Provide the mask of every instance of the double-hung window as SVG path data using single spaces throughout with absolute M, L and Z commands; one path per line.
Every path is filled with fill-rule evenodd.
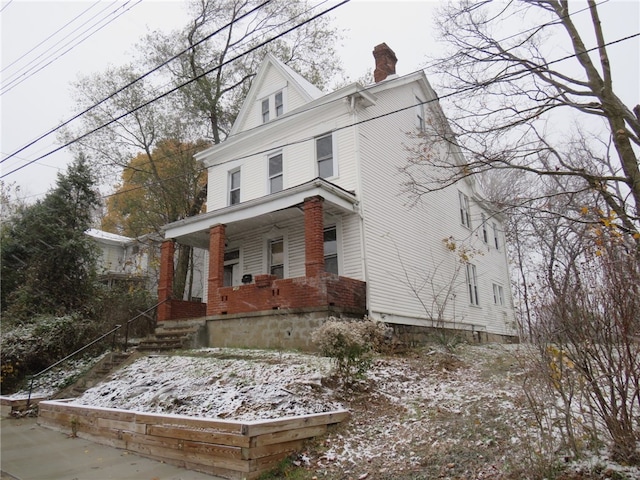
M 241 177 L 240 168 L 229 173 L 229 205 L 234 205 L 240 203 L 240 189 Z
M 337 236 L 337 229 L 335 225 L 324 229 L 324 255 L 325 271 L 331 273 L 338 274 L 338 259 Z
M 269 240 L 268 250 L 269 260 L 269 271 L 271 275 L 274 275 L 278 278 L 284 278 L 284 242 L 283 238 Z
M 471 218 L 470 211 L 469 200 L 468 196 L 461 192 L 459 192 L 460 216 L 461 221 L 462 225 L 468 228 L 471 228 Z
M 475 305 L 479 305 L 478 288 L 477 280 L 477 276 L 476 265 L 467 262 L 466 267 L 466 276 L 469 298 L 470 304 Z
M 282 90 L 276 93 L 269 96 L 261 100 L 261 117 L 262 123 L 266 123 L 272 118 L 271 112 L 274 112 L 273 118 L 276 118 L 284 114 L 284 94 Z
M 284 112 L 283 93 L 281 90 L 280 92 L 276 93 L 274 97 L 275 109 L 274 107 L 276 117 L 277 117 L 281 116 Z
M 486 222 L 486 217 L 484 213 L 481 214 L 482 228 L 482 239 L 484 243 L 488 243 L 488 234 Z
M 238 283 L 237 280 L 239 269 L 239 265 L 240 253 L 238 249 L 234 249 L 224 253 L 224 269 L 223 286 L 232 286 Z
M 420 98 L 416 96 L 415 98 L 416 106 L 416 126 L 420 132 L 425 132 L 426 128 L 425 122 L 424 103 Z
M 494 283 L 493 286 L 493 291 L 494 303 L 495 305 L 504 306 L 504 291 L 502 286 Z
M 493 232 L 494 244 L 496 249 L 499 250 L 500 248 L 499 232 L 497 224 L 495 222 L 492 224 L 493 228 Z
M 318 176 L 322 178 L 329 178 L 334 176 L 334 168 L 333 149 L 332 134 L 328 134 L 321 137 L 316 138 L 316 156 L 318 167 Z
M 271 155 L 268 159 L 269 189 L 269 193 L 274 193 L 283 190 L 283 160 L 282 153 L 277 153 L 279 154 Z

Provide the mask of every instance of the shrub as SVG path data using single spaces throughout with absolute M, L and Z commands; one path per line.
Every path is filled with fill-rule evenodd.
M 73 315 L 59 317 L 36 317 L 32 322 L 19 325 L 14 325 L 4 329 L 2 337 L 0 358 L 1 370 L 0 384 L 3 394 L 11 393 L 17 389 L 27 376 L 37 373 L 74 351 L 89 343 L 102 333 L 95 323 Z
M 370 366 L 374 352 L 380 351 L 387 335 L 387 327 L 382 323 L 370 320 L 356 321 L 341 321 L 332 317 L 313 333 L 312 339 L 318 346 L 323 355 L 330 357 L 334 360 L 337 374 L 345 383 L 351 383 L 358 378 L 362 378 Z

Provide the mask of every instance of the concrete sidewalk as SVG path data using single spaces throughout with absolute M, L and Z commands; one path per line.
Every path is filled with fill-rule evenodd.
M 1 479 L 16 480 L 200 480 L 222 480 L 218 477 L 191 471 L 175 466 L 138 456 L 123 450 L 101 445 L 79 438 L 71 438 L 64 434 L 37 425 L 35 418 L 16 419 L 12 418 L 1 418 L 1 447 L 0 468 L 2 472 Z

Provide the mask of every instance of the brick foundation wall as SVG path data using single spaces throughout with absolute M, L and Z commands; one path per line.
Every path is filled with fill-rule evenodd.
M 162 320 L 195 318 L 206 316 L 207 304 L 200 302 L 195 302 L 179 300 L 170 300 L 171 318 Z
M 268 310 L 290 309 L 312 307 L 327 307 L 334 306 L 365 314 L 366 308 L 366 287 L 365 282 L 325 273 L 315 277 L 302 277 L 281 279 L 268 275 L 257 275 L 254 284 L 219 288 L 216 294 L 211 292 L 208 299 L 207 315 L 215 315 L 244 313 Z

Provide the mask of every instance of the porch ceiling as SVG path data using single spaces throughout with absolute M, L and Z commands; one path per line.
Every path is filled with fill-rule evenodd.
M 164 227 L 165 238 L 172 238 L 183 244 L 206 249 L 209 245 L 209 229 L 218 224 L 226 225 L 226 236 L 231 239 L 236 235 L 250 230 L 287 221 L 293 219 L 303 219 L 302 205 L 306 197 L 319 196 L 325 198 L 324 207 L 325 214 L 332 215 L 354 213 L 357 208 L 357 201 L 354 194 L 322 179 L 318 178 L 304 184 L 269 195 L 217 210 L 169 224 Z

